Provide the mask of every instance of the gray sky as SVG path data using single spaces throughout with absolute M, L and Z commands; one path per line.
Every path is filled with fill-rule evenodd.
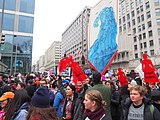
M 40 56 L 45 54 L 45 51 L 50 47 L 54 40 L 55 41 L 61 41 L 61 36 L 62 34 L 66 29 L 79 14 L 84 8 L 86 6 L 90 6 L 92 7 L 97 4 L 100 0 L 35 0 L 35 12 L 34 27 L 33 46 L 33 64 L 36 63 Z

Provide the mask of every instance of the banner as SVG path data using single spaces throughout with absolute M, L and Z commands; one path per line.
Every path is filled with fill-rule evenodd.
M 89 63 L 94 69 L 102 74 L 104 74 L 109 66 L 113 60 L 116 54 L 117 50 L 117 42 L 116 44 L 118 29 L 117 25 L 118 17 L 118 0 L 114 0 L 110 1 L 106 0 L 101 0 L 96 6 L 91 9 L 90 19 L 89 24 L 89 38 L 88 49 L 89 47 L 88 57 Z

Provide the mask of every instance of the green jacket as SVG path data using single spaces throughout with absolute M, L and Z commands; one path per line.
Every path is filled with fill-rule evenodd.
M 107 114 L 111 116 L 110 109 L 111 93 L 111 89 L 108 87 L 102 84 L 99 84 L 95 85 L 88 90 L 97 90 L 101 93 L 103 98 L 106 102 L 107 104 L 106 103 L 106 108 Z

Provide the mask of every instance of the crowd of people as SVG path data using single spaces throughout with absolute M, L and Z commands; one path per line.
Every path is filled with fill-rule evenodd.
M 0 120 L 160 120 L 160 83 L 151 84 L 149 83 L 145 83 L 137 74 L 129 73 L 126 75 L 129 84 L 121 85 L 116 74 L 110 75 L 107 74 L 102 76 L 99 72 L 93 72 L 87 79 L 75 82 L 72 78 L 63 76 L 60 72 L 59 76 L 53 75 L 37 73 L 31 73 L 24 76 L 20 74 L 11 76 L 1 73 L 0 74 Z

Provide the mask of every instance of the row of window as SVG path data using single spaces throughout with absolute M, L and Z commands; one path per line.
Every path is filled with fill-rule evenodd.
M 144 43 L 140 43 L 140 49 L 147 48 L 147 42 L 142 42 Z M 149 44 L 150 47 L 154 46 L 154 44 L 153 40 L 151 40 L 150 39 Z M 138 45 L 134 45 L 134 49 L 135 51 L 138 50 Z
M 33 30 L 34 18 L 32 17 L 19 15 L 18 18 L 18 22 L 17 20 L 18 24 L 18 32 L 20 32 L 33 33 Z M 3 28 L 1 29 L 9 31 L 14 31 L 15 28 L 13 27 L 15 26 L 14 23 L 15 19 L 15 15 L 14 14 L 10 14 L 6 13 L 4 14 L 3 23 Z M 1 22 L 1 14 L 3 13 L 0 13 L 0 24 Z
M 23 12 L 27 13 L 34 14 L 35 2 L 35 0 L 20 0 L 20 7 L 19 12 Z M 4 5 L 4 9 L 9 10 L 16 11 L 16 7 L 18 0 L 0 0 L 0 9 L 2 9 L 3 5 L 3 1 L 5 1 Z
M 22 54 L 31 54 L 32 52 L 32 48 L 33 38 L 31 37 L 23 36 L 19 36 L 7 35 L 6 33 L 5 38 L 5 44 L 1 45 L 1 53 L 10 53 L 14 52 Z
M 155 54 L 154 50 L 150 50 L 150 54 L 151 56 L 155 55 Z M 135 54 L 135 59 L 139 58 L 138 53 Z M 142 52 L 141 51 L 141 56 L 140 56 L 141 58 L 143 54 L 148 52 L 146 51 Z
M 131 10 L 134 9 L 134 5 L 135 3 L 133 2 L 130 3 L 130 7 L 128 1 L 126 0 L 126 12 L 129 12 L 130 8 Z M 126 14 L 125 13 L 125 2 L 124 1 L 120 3 L 120 7 L 119 12 L 121 15 L 121 8 L 122 10 L 122 15 Z M 141 5 L 141 6 L 136 8 L 137 14 L 137 15 L 141 12 L 143 12 L 143 5 Z M 145 3 L 145 8 L 146 10 L 150 8 L 150 4 L 149 1 Z M 132 10 L 132 17 L 134 17 L 134 13 Z M 139 1 L 136 1 L 136 5 L 137 6 L 138 6 L 137 2 Z M 141 1 L 140 4 L 142 3 Z M 156 4 L 155 6 L 157 6 Z

